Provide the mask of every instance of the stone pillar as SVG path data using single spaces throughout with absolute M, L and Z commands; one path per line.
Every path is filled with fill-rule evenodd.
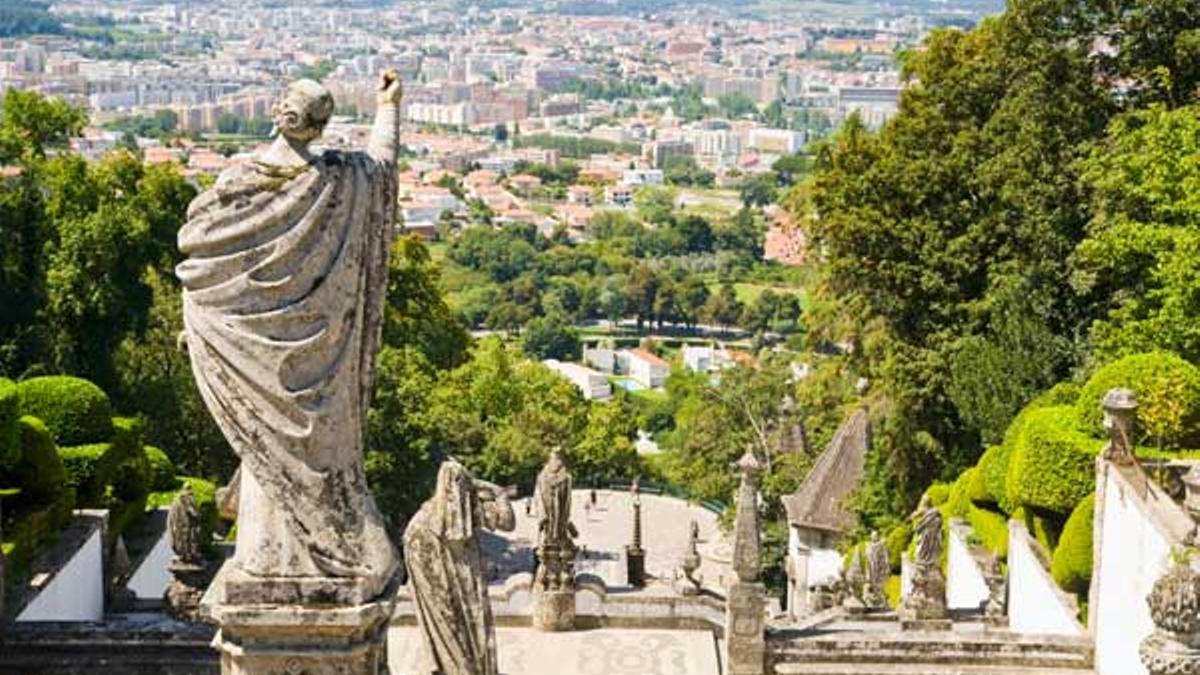
M 1110 433 L 1110 442 L 1102 452 L 1103 458 L 1115 464 L 1128 465 L 1136 462 L 1131 442 L 1136 412 L 1138 405 L 1134 393 L 1128 389 L 1116 388 L 1108 391 L 1102 400 L 1102 407 L 1104 411 L 1104 424 Z
M 762 675 L 765 671 L 765 586 L 760 582 L 761 566 L 761 548 L 758 509 L 758 476 L 761 466 L 750 449 L 735 465 L 741 475 L 734 532 L 733 563 L 736 580 L 728 587 L 726 614 L 726 672 L 730 675 Z
M 313 578 L 271 579 L 251 578 L 230 563 L 226 564 L 201 604 L 202 613 L 221 627 L 212 643 L 220 652 L 222 675 L 378 675 L 386 672 L 386 633 L 393 606 L 391 591 L 374 601 L 363 596 L 361 586 L 352 579 Z
M 1168 572 L 1156 582 L 1147 600 L 1156 630 L 1142 642 L 1139 652 L 1142 661 L 1151 675 L 1191 675 L 1200 672 L 1200 576 L 1192 566 L 1185 562 L 1176 562 Z
M 631 493 L 633 497 L 633 535 L 632 544 L 626 547 L 627 569 L 627 583 L 636 588 L 642 588 L 646 586 L 645 552 L 642 546 L 642 530 L 640 492 L 638 482 L 636 479 L 631 486 Z
M 566 631 L 574 629 L 576 588 L 574 576 L 574 547 L 548 546 L 539 547 L 538 554 L 540 562 L 534 583 L 534 605 L 532 622 L 535 629 L 546 631 Z

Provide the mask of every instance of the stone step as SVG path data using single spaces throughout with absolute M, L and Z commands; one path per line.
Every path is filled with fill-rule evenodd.
M 798 638 L 789 640 L 775 640 L 770 643 L 770 657 L 774 663 L 789 664 L 909 664 L 945 668 L 975 666 L 1002 666 L 1011 668 L 1046 668 L 1091 669 L 1094 650 L 1082 640 L 1058 639 L 1035 639 L 1005 636 L 962 635 L 951 638 L 933 634 L 903 633 L 868 634 L 852 633 Z
M 788 663 L 776 665 L 774 671 L 775 675 L 1093 675 L 1091 668 L 1062 668 L 1016 667 L 1008 665 L 952 665 L 893 663 L 864 663 L 854 664 L 832 663 Z

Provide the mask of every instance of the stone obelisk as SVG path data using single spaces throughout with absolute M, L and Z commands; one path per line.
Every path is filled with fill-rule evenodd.
M 734 532 L 733 567 L 736 577 L 727 589 L 726 628 L 727 672 L 731 675 L 762 675 L 765 671 L 765 585 L 760 581 L 761 561 L 760 525 L 758 510 L 758 476 L 762 466 L 750 448 L 735 465 L 741 475 Z

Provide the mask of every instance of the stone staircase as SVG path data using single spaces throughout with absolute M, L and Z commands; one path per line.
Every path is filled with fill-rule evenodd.
M 1056 636 L 1020 636 L 1003 629 L 987 628 L 980 622 L 958 621 L 951 632 L 901 631 L 893 616 L 884 615 L 866 619 L 838 618 L 822 625 L 774 630 L 768 638 L 768 659 L 776 675 L 1092 675 L 1093 649 L 1087 639 Z

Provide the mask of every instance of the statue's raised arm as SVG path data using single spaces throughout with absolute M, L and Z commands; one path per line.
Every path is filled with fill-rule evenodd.
M 367 486 L 362 463 L 364 425 L 373 381 L 374 358 L 380 341 L 389 249 L 393 235 L 396 186 L 395 165 L 400 84 L 393 72 L 381 78 L 380 111 L 367 152 L 309 152 L 335 110 L 333 98 L 323 85 L 310 80 L 293 81 L 272 109 L 278 135 L 269 148 L 225 172 L 214 187 L 192 202 L 187 223 L 179 232 L 179 247 L 187 259 L 176 268 L 183 287 L 183 310 L 188 349 L 200 394 L 242 463 L 235 568 L 248 578 L 342 578 L 359 596 L 372 597 L 385 589 L 399 561 Z
M 403 93 L 402 83 L 396 71 L 388 70 L 382 74 L 377 99 L 376 116 L 368 147 L 368 153 L 378 161 L 395 165 L 399 143 L 399 108 Z

